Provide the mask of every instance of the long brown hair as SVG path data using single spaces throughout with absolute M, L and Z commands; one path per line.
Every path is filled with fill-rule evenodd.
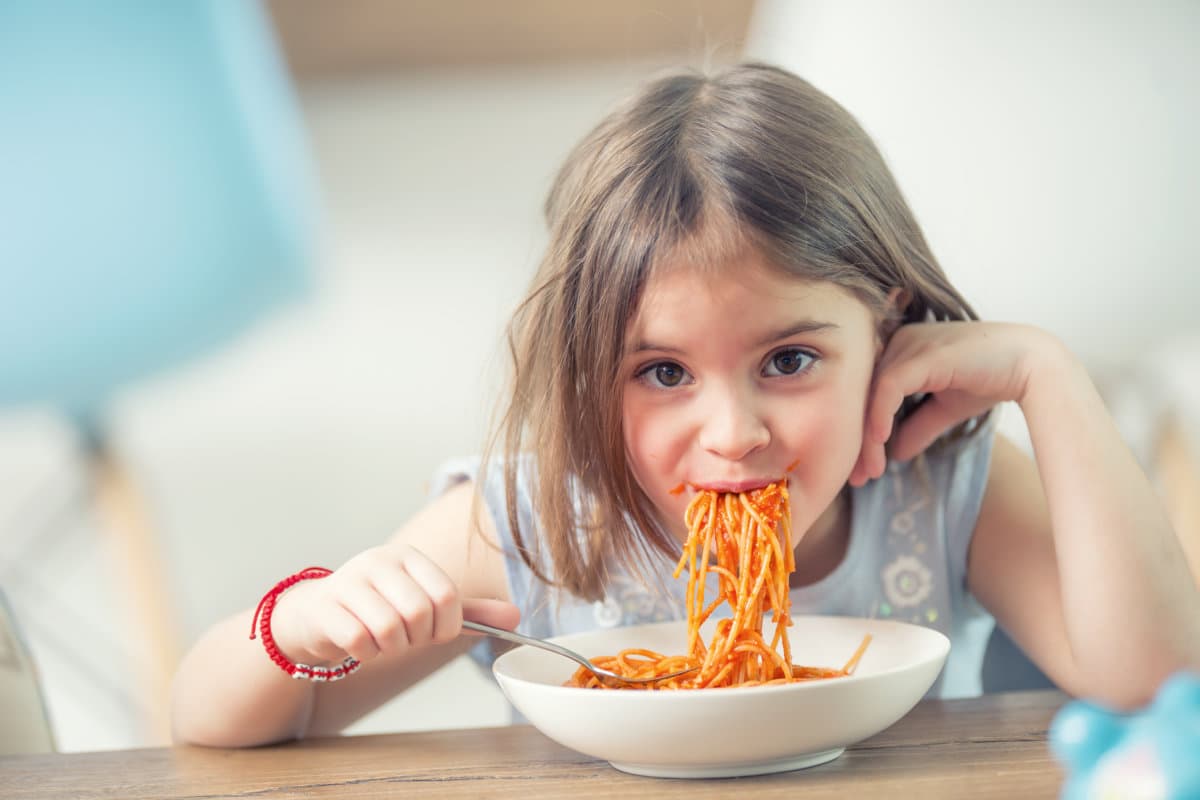
M 622 423 L 622 365 L 626 333 L 649 275 L 658 264 L 684 250 L 687 258 L 718 263 L 722 255 L 747 244 L 761 249 L 773 266 L 799 278 L 833 282 L 849 289 L 874 310 L 888 332 L 904 322 L 978 318 L 944 276 L 879 151 L 847 111 L 798 76 L 765 64 L 747 62 L 708 77 L 688 70 L 656 78 L 607 116 L 572 151 L 553 184 L 545 209 L 551 240 L 529 293 L 514 315 L 508 332 L 513 366 L 511 397 L 484 457 L 484 468 L 502 456 L 509 524 L 517 547 L 536 575 L 586 600 L 601 599 L 614 563 L 642 575 L 656 552 L 674 556 L 679 546 L 657 522 L 650 501 L 637 485 L 626 460 Z M 537 546 L 517 515 L 518 471 L 527 467 L 538 531 Z M 887 294 L 898 287 L 910 300 L 888 320 Z

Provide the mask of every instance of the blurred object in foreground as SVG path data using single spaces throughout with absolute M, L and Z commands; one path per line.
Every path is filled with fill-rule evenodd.
M 1075 701 L 1066 706 L 1056 715 L 1050 730 L 1051 748 L 1069 773 L 1061 796 L 1063 800 L 1085 800 L 1089 798 L 1144 798 L 1158 800 L 1185 800 L 1200 796 L 1200 761 L 1195 757 L 1200 750 L 1200 674 L 1179 673 L 1165 683 L 1150 706 L 1134 715 L 1119 714 L 1084 701 Z
M 0 6 L 0 229 L 0 407 L 53 408 L 69 416 L 87 441 L 92 484 L 108 537 L 105 546 L 128 618 L 119 643 L 131 661 L 152 743 L 164 741 L 168 682 L 178 656 L 178 624 L 150 505 L 107 444 L 105 412 L 117 390 L 223 345 L 267 312 L 303 294 L 309 282 L 316 211 L 315 189 L 295 101 L 267 19 L 256 3 L 215 1 L 179 3 L 125 0 L 97 4 L 14 0 Z M 32 545 L 0 563 L 0 583 L 20 584 L 31 609 L 46 604 L 56 587 L 22 582 Z M 3 521 L 0 537 L 27 540 L 57 538 L 63 530 L 37 530 L 33 513 Z M 98 686 L 126 664 L 75 663 Z M 144 644 L 147 657 L 132 656 Z M 107 577 L 103 563 L 91 567 Z

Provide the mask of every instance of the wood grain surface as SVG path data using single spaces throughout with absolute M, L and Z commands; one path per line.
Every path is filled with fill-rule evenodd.
M 505 798 L 572 797 L 704 798 L 729 796 L 831 798 L 954 798 L 967 797 L 1054 798 L 1063 777 L 1048 749 L 1045 734 L 1054 713 L 1067 699 L 1059 692 L 1046 691 L 990 695 L 975 699 L 922 702 L 893 727 L 847 750 L 838 760 L 810 769 L 759 777 L 711 780 L 652 779 L 622 774 L 603 762 L 566 750 L 528 726 L 317 739 L 249 750 L 225 750 L 185 747 L 75 754 L 0 757 L 0 795 L 6 798 L 351 798 L 420 797 Z

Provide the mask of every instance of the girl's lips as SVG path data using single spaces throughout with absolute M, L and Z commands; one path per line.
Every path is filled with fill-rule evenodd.
M 741 493 L 761 488 L 771 483 L 777 482 L 779 478 L 759 478 L 754 479 L 735 481 L 709 481 L 687 484 L 697 490 L 711 490 L 720 492 Z

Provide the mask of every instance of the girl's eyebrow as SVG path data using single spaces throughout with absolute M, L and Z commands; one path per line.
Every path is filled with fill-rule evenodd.
M 784 328 L 771 332 L 757 342 L 756 346 L 762 347 L 777 341 L 801 334 L 837 329 L 840 327 L 836 323 L 813 320 L 802 320 Z M 674 347 L 658 344 L 648 340 L 639 340 L 629 353 L 634 354 L 647 351 L 655 351 L 667 353 L 682 353 L 680 349 Z
M 836 323 L 814 320 L 802 320 L 796 323 L 768 334 L 758 341 L 758 346 L 764 346 L 779 340 L 802 334 L 830 330 L 835 330 L 839 327 Z

